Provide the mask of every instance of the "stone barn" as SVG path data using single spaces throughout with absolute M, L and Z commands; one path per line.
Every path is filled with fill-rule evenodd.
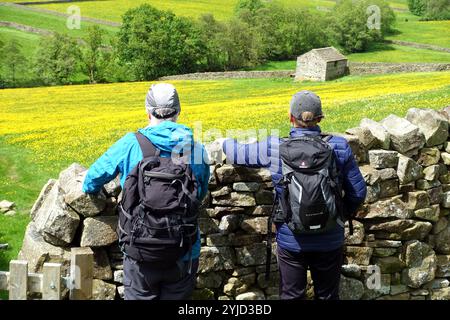
M 347 73 L 348 59 L 333 47 L 322 48 L 314 49 L 298 57 L 295 78 L 295 80 L 303 80 L 326 81 L 338 78 L 343 76 Z

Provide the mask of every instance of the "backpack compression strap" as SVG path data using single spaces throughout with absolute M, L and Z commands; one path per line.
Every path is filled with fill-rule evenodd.
M 139 143 L 141 150 L 143 154 L 143 158 L 145 158 L 153 156 L 159 156 L 159 149 L 157 149 L 149 139 L 139 132 L 135 132 L 137 133 L 135 135 Z

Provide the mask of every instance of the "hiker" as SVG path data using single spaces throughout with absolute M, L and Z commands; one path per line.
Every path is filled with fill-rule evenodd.
M 122 198 L 119 204 L 119 244 L 124 254 L 124 300 L 181 300 L 190 299 L 195 285 L 200 249 L 200 236 L 197 219 L 199 203 L 206 194 L 210 172 L 204 146 L 193 141 L 193 132 L 187 127 L 176 122 L 181 110 L 178 94 L 174 86 L 162 83 L 152 85 L 146 96 L 145 105 L 150 124 L 136 133 L 128 133 L 107 150 L 88 170 L 83 187 L 85 193 L 98 193 L 104 184 L 112 180 L 119 174 L 122 188 Z
M 366 197 L 366 185 L 350 147 L 344 138 L 335 136 L 322 136 L 319 124 L 324 117 L 320 98 L 312 92 L 302 91 L 293 96 L 290 106 L 290 121 L 292 125 L 289 138 L 270 137 L 264 141 L 246 144 L 242 144 L 233 139 L 228 139 L 220 141 L 228 163 L 253 167 L 264 167 L 270 169 L 275 189 L 276 206 L 272 218 L 277 230 L 276 236 L 278 264 L 280 276 L 280 299 L 304 299 L 307 285 L 307 269 L 309 268 L 314 285 L 315 300 L 338 300 L 341 268 L 343 262 L 344 222 L 352 217 Z M 273 229 L 270 221 L 267 228 Z M 342 197 L 342 188 L 346 195 Z M 270 262 L 269 253 L 267 269 Z

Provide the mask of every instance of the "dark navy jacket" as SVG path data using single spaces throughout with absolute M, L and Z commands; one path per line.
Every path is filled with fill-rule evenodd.
M 282 170 L 281 159 L 279 155 L 279 148 L 281 141 L 278 137 L 271 137 L 260 142 L 245 144 L 241 144 L 231 139 L 224 141 L 223 148 L 227 158 L 227 163 L 259 168 L 264 167 L 270 170 L 277 194 L 280 195 L 280 189 L 277 185 L 282 176 Z M 341 177 L 345 194 L 344 199 L 345 208 L 349 212 L 355 212 L 365 199 L 367 190 L 366 185 L 358 166 L 355 160 L 351 149 L 346 140 L 341 137 L 333 136 L 329 142 L 332 146 L 335 152 L 337 165 L 341 173 Z M 335 229 L 327 233 L 316 235 L 294 235 L 285 223 L 277 225 L 277 244 L 282 248 L 294 252 L 325 252 L 334 250 L 342 246 L 344 242 L 344 229 L 338 225 Z M 291 128 L 290 137 L 296 137 L 304 135 L 319 135 L 321 131 L 319 126 L 311 128 Z

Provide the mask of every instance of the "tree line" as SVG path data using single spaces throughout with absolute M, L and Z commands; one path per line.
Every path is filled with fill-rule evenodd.
M 415 15 L 420 16 L 424 20 L 450 20 L 450 0 L 408 0 L 408 6 L 410 11 Z
M 395 15 L 385 0 L 341 0 L 329 12 L 311 11 L 301 8 L 287 8 L 276 3 L 268 3 L 261 0 L 239 0 L 232 16 L 228 21 L 219 21 L 211 14 L 205 14 L 196 19 L 180 17 L 169 11 L 159 10 L 147 4 L 128 10 L 123 16 L 122 26 L 116 36 L 107 44 L 103 30 L 97 26 L 89 27 L 87 36 L 82 42 L 68 36 L 57 33 L 50 37 L 46 37 L 41 43 L 35 57 L 28 62 L 21 52 L 20 45 L 14 41 L 0 45 L 3 57 L 1 67 L 0 86 L 20 86 L 17 75 L 25 70 L 30 70 L 34 77 L 33 84 L 54 85 L 84 82 L 94 83 L 145 80 L 152 80 L 162 76 L 194 72 L 217 71 L 225 71 L 252 68 L 268 61 L 293 59 L 299 55 L 317 47 L 334 46 L 346 53 L 366 51 L 372 43 L 383 41 L 384 37 L 392 31 Z M 369 14 L 367 7 L 376 4 L 379 9 L 379 28 L 371 28 L 368 24 Z

